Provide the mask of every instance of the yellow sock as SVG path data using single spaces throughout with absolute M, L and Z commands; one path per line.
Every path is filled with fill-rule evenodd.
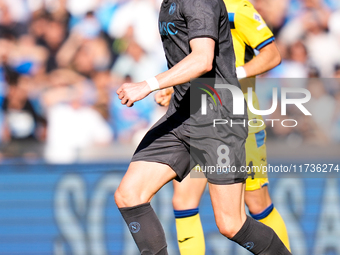
M 288 233 L 284 222 L 281 216 L 274 206 L 272 205 L 268 207 L 265 211 L 259 214 L 255 215 L 250 214 L 253 218 L 272 228 L 281 240 L 285 245 L 290 252 L 290 246 L 289 242 Z
M 194 209 L 179 211 L 175 211 L 176 222 L 177 236 L 180 253 L 182 255 L 205 255 L 205 243 L 203 230 L 198 211 L 198 207 Z

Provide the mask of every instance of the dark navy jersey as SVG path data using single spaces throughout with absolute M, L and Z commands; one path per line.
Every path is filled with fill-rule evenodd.
M 239 86 L 236 78 L 235 65 L 235 58 L 227 11 L 223 0 L 164 0 L 161 6 L 159 18 L 159 29 L 169 69 L 171 68 L 187 56 L 191 51 L 189 41 L 195 38 L 212 38 L 215 42 L 215 57 L 213 63 L 213 69 L 201 77 L 206 78 L 214 78 L 215 83 L 227 83 Z M 190 107 L 190 83 L 174 86 L 175 92 L 169 107 L 168 116 L 177 111 L 187 112 Z M 230 91 L 228 96 L 220 96 L 226 100 L 231 99 Z M 224 108 L 231 104 L 231 102 L 225 102 Z
M 233 98 L 229 88 L 219 89 L 224 86 L 213 86 L 217 84 L 227 84 L 238 86 L 239 94 L 235 87 L 229 86 L 237 98 L 243 97 L 236 75 L 234 50 L 229 25 L 228 15 L 223 0 L 163 0 L 159 18 L 159 28 L 168 65 L 171 68 L 191 53 L 190 40 L 197 38 L 212 38 L 215 42 L 215 54 L 212 70 L 198 79 L 194 79 L 189 83 L 174 86 L 175 92 L 171 100 L 167 114 L 160 119 L 147 133 L 138 147 L 131 161 L 144 161 L 162 163 L 171 167 L 177 173 L 176 180 L 181 182 L 195 165 L 206 166 L 233 167 L 233 171 L 228 171 L 220 175 L 217 171 L 211 174 L 207 174 L 207 178 L 210 183 L 223 185 L 244 182 L 247 178 L 247 172 L 238 170 L 246 164 L 245 143 L 248 132 L 246 114 L 237 117 L 233 116 Z M 224 120 L 230 123 L 234 121 L 239 124 L 212 126 L 214 119 Z

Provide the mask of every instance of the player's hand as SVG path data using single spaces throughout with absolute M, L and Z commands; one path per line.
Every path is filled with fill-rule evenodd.
M 155 100 L 159 105 L 164 106 L 168 106 L 170 102 L 171 98 L 171 96 L 174 91 L 172 87 L 158 91 L 155 95 Z
M 126 105 L 129 107 L 133 106 L 133 103 L 137 101 L 141 100 L 150 94 L 151 92 L 150 86 L 146 83 L 148 82 L 142 81 L 144 82 L 136 83 L 124 83 L 117 91 L 118 96 L 121 101 L 122 105 Z

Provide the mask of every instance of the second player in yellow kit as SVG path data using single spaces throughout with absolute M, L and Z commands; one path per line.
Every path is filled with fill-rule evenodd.
M 252 91 L 253 105 L 255 109 L 259 109 L 259 104 L 258 99 L 255 93 L 255 76 L 271 69 L 280 63 L 274 59 L 279 55 L 274 42 L 275 38 L 260 15 L 249 1 L 243 0 L 224 0 L 228 13 L 233 42 L 236 58 L 236 67 L 237 75 L 240 80 L 241 86 L 246 99 L 248 99 L 247 88 L 252 86 Z M 206 180 L 202 179 L 191 179 L 189 176 L 180 183 L 174 181 L 174 191 L 173 204 L 175 211 L 177 233 L 179 246 L 181 255 L 201 255 L 205 254 L 205 245 L 203 232 L 198 211 L 198 205 L 206 184 Z M 286 227 L 282 218 L 272 203 L 267 189 L 268 179 L 266 174 L 249 172 L 246 186 L 245 201 L 249 208 L 252 217 L 269 226 L 274 230 L 289 250 L 290 248 Z M 265 127 L 262 116 L 254 114 L 248 110 L 248 118 L 250 122 L 248 137 L 246 143 L 246 162 L 248 166 L 258 166 L 267 164 Z M 166 105 L 172 92 L 166 91 L 160 91 L 156 96 L 156 101 L 162 105 Z M 254 50 L 258 51 L 259 55 L 255 57 Z
M 231 0 L 226 0 L 225 3 L 227 7 L 235 54 L 236 56 L 236 67 L 238 68 L 243 66 L 254 58 L 254 49 L 258 51 L 274 41 L 274 37 L 271 31 L 251 3 L 247 1 Z M 253 114 L 248 107 L 248 118 L 251 122 L 248 133 L 248 138 L 246 144 L 246 149 L 247 165 L 252 166 L 267 165 L 265 141 L 265 125 L 262 116 Z M 260 188 L 264 185 L 268 184 L 268 179 L 264 176 L 257 176 L 249 172 L 250 176 L 247 180 L 246 190 L 256 190 Z M 259 104 L 257 96 L 255 92 L 255 79 L 248 78 L 240 81 L 241 85 L 246 100 L 248 100 L 248 95 L 247 91 L 248 87 L 252 87 L 253 95 L 252 94 L 254 108 L 259 109 Z
M 254 50 L 260 51 L 275 40 L 274 36 L 260 15 L 249 1 L 243 0 L 224 0 L 227 7 L 236 58 L 236 66 L 237 70 L 255 57 Z M 267 165 L 266 142 L 266 138 L 265 125 L 262 116 L 253 114 L 248 107 L 248 118 L 252 122 L 249 127 L 248 136 L 246 143 L 246 162 L 248 166 L 259 166 Z M 256 199 L 266 200 L 261 204 L 271 204 L 265 208 L 261 208 L 262 212 L 253 214 L 251 208 L 249 207 L 252 217 L 273 228 L 288 249 L 290 248 L 288 235 L 284 221 L 272 203 L 267 189 L 259 196 L 246 196 L 246 202 L 249 206 L 250 201 Z M 267 174 L 258 173 L 249 173 L 249 177 L 246 181 L 246 194 L 250 194 L 254 191 L 258 191 L 269 183 Z M 255 79 L 247 78 L 240 81 L 242 89 L 247 101 L 248 97 L 247 89 L 251 86 L 253 91 L 252 95 L 254 108 L 259 109 L 259 104 L 257 96 L 255 92 Z M 242 72 L 240 77 L 238 74 L 238 78 L 242 78 Z

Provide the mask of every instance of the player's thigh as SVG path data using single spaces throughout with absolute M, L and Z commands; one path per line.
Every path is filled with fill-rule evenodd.
M 155 193 L 163 186 L 170 181 L 176 177 L 176 174 L 168 165 L 160 163 L 154 162 L 136 161 L 131 163 L 118 188 L 115 194 L 115 199 L 118 207 L 129 207 L 137 205 L 148 202 L 150 202 Z
M 194 208 L 198 207 L 202 195 L 205 189 L 207 180 L 202 172 L 201 176 L 197 176 L 193 177 L 190 174 L 186 177 L 180 182 L 173 180 L 174 191 L 173 200 L 172 199 L 174 210 L 185 210 Z
M 115 195 L 116 202 L 119 207 L 124 206 L 132 206 L 144 203 L 149 202 L 154 194 L 166 183 L 173 179 L 182 180 L 190 170 L 190 154 L 187 147 L 183 143 L 174 133 L 176 126 L 173 122 L 164 115 L 146 134 L 137 148 L 132 158 L 132 162 Z
M 215 217 L 216 223 L 221 233 L 229 238 L 233 237 L 240 229 L 245 221 L 246 220 L 246 216 L 244 208 L 244 183 L 238 183 L 226 185 L 217 185 L 209 183 L 209 190 L 213 208 Z

